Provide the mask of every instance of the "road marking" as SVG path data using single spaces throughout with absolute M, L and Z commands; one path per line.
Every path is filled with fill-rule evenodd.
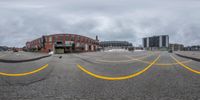
M 14 74 L 6 73 L 0 72 L 0 75 L 7 76 L 17 77 L 20 76 L 24 76 L 36 73 L 48 67 L 48 64 L 45 65 L 33 71 L 29 72 L 22 73 Z
M 171 55 L 170 55 L 178 64 L 190 71 L 197 74 L 200 74 L 200 71 L 195 70 L 185 65 L 179 61 L 174 57 Z
M 156 63 L 153 65 L 162 66 L 167 66 L 178 65 L 178 63 Z M 131 59 L 135 60 L 148 64 L 152 63 L 151 62 L 142 60 L 140 59 L 135 59 L 129 56 L 125 56 Z M 193 60 L 189 60 L 185 61 L 181 61 L 181 63 L 188 63 L 192 61 Z
M 96 62 L 102 62 L 111 63 L 115 63 L 128 62 L 135 61 L 149 57 L 153 55 L 153 54 L 149 55 L 148 55 L 137 58 L 133 59 L 133 58 L 129 60 L 120 60 L 116 61 L 102 60 L 96 60 Z
M 87 74 L 92 76 L 96 78 L 107 80 L 113 80 L 111 81 L 118 80 L 123 80 L 132 78 L 137 76 L 145 72 L 146 71 L 153 65 L 157 62 L 160 57 L 160 54 L 153 62 L 142 70 L 133 74 L 127 76 L 115 77 L 111 77 L 98 75 L 91 72 L 85 69 L 85 68 L 78 64 L 77 65 L 78 68 Z

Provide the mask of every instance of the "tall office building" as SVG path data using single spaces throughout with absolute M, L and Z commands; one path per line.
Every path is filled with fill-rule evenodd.
M 169 36 L 167 35 L 163 35 L 159 36 L 155 36 L 143 38 L 143 45 L 144 49 L 149 50 L 168 50 L 169 46 Z

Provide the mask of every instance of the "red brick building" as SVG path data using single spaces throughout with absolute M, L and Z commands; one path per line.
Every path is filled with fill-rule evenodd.
M 47 52 L 54 51 L 56 53 L 60 53 L 77 52 L 83 52 L 92 51 L 96 51 L 99 46 L 99 43 L 98 38 L 96 35 L 96 39 L 92 39 L 88 37 L 75 34 L 54 34 L 52 35 L 46 35 L 32 41 L 27 42 L 26 45 L 26 49 L 29 51 Z

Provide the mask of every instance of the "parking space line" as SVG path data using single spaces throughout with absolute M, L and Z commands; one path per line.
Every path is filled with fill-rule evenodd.
M 178 63 L 156 63 L 153 65 L 162 66 L 167 66 L 178 65 Z M 125 56 L 131 59 L 136 60 L 140 62 L 147 63 L 145 64 L 150 64 L 152 62 L 142 60 L 140 59 L 136 59 L 129 56 Z M 181 63 L 188 63 L 192 61 L 193 60 L 189 60 L 185 61 L 181 61 Z
M 13 74 L 0 72 L 0 75 L 6 76 L 10 76 L 15 77 L 24 76 L 36 73 L 48 67 L 48 64 L 45 65 L 33 71 L 23 73 Z
M 151 56 L 155 54 L 150 54 L 152 55 L 148 55 L 137 58 L 133 59 L 133 58 L 129 60 L 120 60 L 116 61 L 102 60 L 96 60 L 96 62 L 103 62 L 110 63 L 114 63 L 119 62 L 117 63 L 124 62 L 129 62 L 138 60 L 146 58 Z
M 174 57 L 171 55 L 170 55 L 178 64 L 190 71 L 197 74 L 200 74 L 200 71 L 195 70 L 187 66 L 179 61 Z
M 157 62 L 160 57 L 160 54 L 154 61 L 142 70 L 133 74 L 127 76 L 115 77 L 111 77 L 98 75 L 91 72 L 87 70 L 79 64 L 77 64 L 77 67 L 84 72 L 89 75 L 93 76 L 93 77 L 105 80 L 109 80 L 113 81 L 118 80 L 123 80 L 132 78 L 137 76 L 145 72 Z

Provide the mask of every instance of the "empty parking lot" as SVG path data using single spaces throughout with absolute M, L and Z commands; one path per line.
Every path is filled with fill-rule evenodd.
M 5 99 L 12 100 L 10 99 L 30 100 L 34 99 L 41 100 L 64 100 L 68 99 L 99 100 L 137 100 L 144 100 L 142 99 L 151 100 L 200 100 L 200 68 L 199 66 L 200 62 L 178 56 L 175 54 L 162 51 L 150 52 L 152 51 L 140 51 L 138 52 L 97 52 L 73 54 L 56 54 L 39 60 L 19 62 L 0 62 L 0 99 L 5 100 Z M 35 58 L 40 56 L 44 56 L 44 54 L 21 52 L 14 53 L 6 52 L 0 52 L 0 59 L 15 60 L 19 60 Z

